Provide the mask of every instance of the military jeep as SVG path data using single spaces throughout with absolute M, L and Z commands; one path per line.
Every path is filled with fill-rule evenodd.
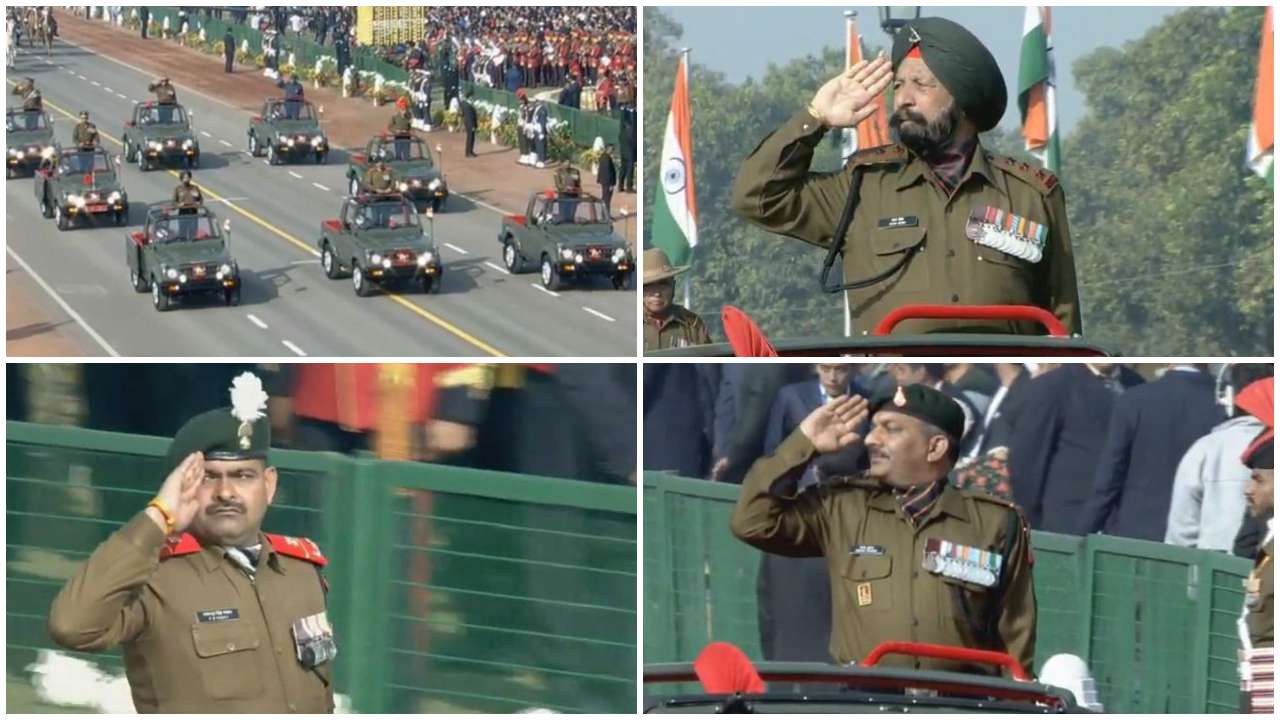
M 86 149 L 55 147 L 54 151 L 42 158 L 40 166 L 34 173 L 34 193 L 43 217 L 54 219 L 59 231 L 67 230 L 80 219 L 92 220 L 94 216 L 103 215 L 110 216 L 116 225 L 124 225 L 128 218 L 128 198 L 116 168 L 120 162 L 119 158 L 108 155 L 102 148 Z
M 364 177 L 369 167 L 379 161 L 386 161 L 393 172 L 396 190 L 419 207 L 429 204 L 434 213 L 442 210 L 449 195 L 447 183 L 439 163 L 426 144 L 416 137 L 398 140 L 389 134 L 381 134 L 370 139 L 362 153 L 351 154 L 347 174 L 350 195 L 360 194 L 363 187 Z M 401 152 L 397 154 L 397 142 L 402 143 Z M 442 150 L 437 145 L 436 154 Z
M 238 265 L 229 250 L 230 228 L 229 220 L 220 225 L 214 213 L 203 207 L 180 207 L 170 203 L 149 208 L 142 230 L 129 233 L 124 242 L 131 286 L 138 293 L 150 291 L 154 308 L 159 311 L 168 311 L 182 297 L 199 294 L 216 294 L 228 305 L 239 305 L 241 285 Z
M 190 169 L 199 165 L 200 147 L 192 129 L 190 116 L 182 105 L 174 103 L 161 103 L 154 101 L 146 101 L 135 104 L 132 117 L 125 125 L 122 137 L 125 161 L 135 163 L 143 173 L 164 163 L 178 163 Z
M 330 146 L 327 138 L 320 126 L 319 113 L 310 102 L 303 100 L 293 101 L 276 98 L 265 100 L 260 114 L 251 118 L 247 136 L 248 150 L 253 157 L 260 157 L 265 154 L 270 164 L 276 165 L 292 159 L 312 158 L 317 165 L 326 162 Z
M 55 149 L 54 135 L 51 121 L 47 113 L 37 110 L 24 110 L 16 108 L 9 108 L 6 113 L 6 180 L 24 173 L 33 173 L 45 157 L 51 156 Z
M 439 292 L 442 280 L 443 266 L 432 232 L 433 221 L 423 226 L 415 207 L 400 193 L 377 194 L 361 193 L 344 201 L 339 217 L 322 221 L 319 244 L 321 263 L 327 277 L 334 280 L 349 273 L 355 293 L 362 297 L 373 294 L 375 286 L 389 287 L 395 284 L 420 284 L 424 292 Z
M 593 275 L 604 275 L 610 278 L 616 290 L 631 287 L 635 266 L 634 259 L 625 240 L 614 232 L 611 215 L 602 200 L 575 191 L 567 192 L 546 191 L 531 194 L 525 214 L 504 216 L 497 239 L 502 246 L 504 264 L 510 273 L 520 273 L 535 267 L 539 269 L 543 286 L 553 291 L 570 282 L 580 282 Z

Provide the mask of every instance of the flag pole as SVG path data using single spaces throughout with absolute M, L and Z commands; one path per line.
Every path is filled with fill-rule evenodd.
M 845 18 L 846 52 L 845 64 L 846 70 L 853 62 L 853 51 L 852 42 L 860 42 L 860 39 L 854 37 L 856 26 L 857 10 L 845 10 L 843 14 Z M 852 334 L 852 328 L 848 295 L 848 291 L 840 292 L 840 307 L 844 320 L 844 336 L 849 338 Z M 856 139 L 856 128 L 846 128 L 845 133 L 853 133 Z M 844 238 L 832 238 L 831 242 L 842 242 Z
M 689 102 L 692 106 L 691 95 L 691 90 L 689 86 L 689 57 L 692 49 L 687 47 L 680 50 L 682 58 L 681 70 L 684 75 L 685 88 L 690 97 Z M 686 271 L 684 278 L 683 306 L 687 309 L 691 309 L 691 280 L 689 275 Z M 690 215 L 689 204 L 687 201 L 684 205 L 685 219 L 685 228 L 690 226 Z M 693 255 L 696 251 L 696 247 L 690 247 L 689 264 L 692 267 Z M 692 143 L 692 128 L 689 127 L 690 141 Z M 690 125 L 692 122 L 692 115 L 690 111 Z M 686 160 L 692 163 L 692 156 Z

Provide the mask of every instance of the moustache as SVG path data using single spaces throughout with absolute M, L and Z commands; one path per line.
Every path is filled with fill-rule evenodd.
M 242 514 L 246 513 L 244 507 L 238 504 L 230 503 L 223 503 L 209 506 L 204 513 L 207 515 L 213 515 L 225 510 L 230 510 Z
M 889 122 L 891 126 L 895 127 L 905 122 L 910 121 L 920 125 L 926 125 L 927 122 L 923 115 L 907 110 L 899 110 L 892 115 Z

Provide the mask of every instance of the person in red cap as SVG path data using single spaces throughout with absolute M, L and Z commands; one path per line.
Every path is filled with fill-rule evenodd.
M 394 145 L 395 161 L 407 161 L 409 157 L 409 141 L 412 135 L 412 125 L 413 119 L 409 109 L 409 103 L 406 97 L 402 96 L 396 100 L 397 112 L 391 116 L 387 129 L 394 139 Z

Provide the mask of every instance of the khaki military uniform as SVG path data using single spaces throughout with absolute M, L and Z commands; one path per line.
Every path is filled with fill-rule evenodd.
M 391 118 L 388 125 L 388 130 L 391 135 L 398 137 L 403 137 L 411 135 L 412 123 L 412 118 L 408 110 L 395 113 Z
M 176 104 L 176 90 L 172 84 L 167 81 L 162 83 L 152 83 L 148 85 L 148 89 L 155 94 L 159 103 L 164 104 Z
M 307 670 L 297 658 L 292 630 L 294 622 L 326 611 L 326 590 L 313 562 L 280 552 L 265 535 L 255 577 L 251 579 L 216 547 L 201 548 L 191 535 L 167 544 L 163 531 L 144 513 L 140 513 L 98 547 L 55 598 L 49 620 L 50 633 L 60 645 L 79 651 L 100 651 L 122 644 L 127 677 L 138 712 L 189 713 L 328 713 L 333 711 L 332 660 Z M 319 558 L 319 551 L 306 540 L 284 539 L 300 548 L 299 556 Z
M 373 192 L 391 192 L 394 188 L 394 174 L 390 168 L 378 166 L 370 169 L 365 173 L 364 182 L 366 188 Z
M 857 153 L 842 171 L 820 174 L 808 171 L 815 149 L 827 130 L 805 109 L 764 140 L 743 163 L 733 189 L 733 206 L 743 217 L 765 229 L 826 248 L 843 212 L 855 165 L 863 167 L 859 204 L 844 242 L 844 282 L 871 277 L 890 270 L 909 252 L 915 254 L 904 267 L 869 288 L 846 291 L 854 332 L 867 334 L 889 311 L 906 304 L 974 305 L 1011 304 L 1039 306 L 1055 314 L 1070 332 L 1080 333 L 1081 324 L 1074 263 L 1062 190 L 1052 174 L 986 151 L 980 144 L 954 192 L 949 197 L 934 181 L 929 165 L 896 144 Z M 1019 225 L 1024 233 L 1045 227 L 1042 255 L 1036 262 L 979 243 L 969 237 L 970 217 L 989 213 L 1028 221 Z M 1044 334 L 1037 323 L 995 321 L 913 320 L 899 324 L 896 332 L 980 331 L 1003 333 Z
M 1245 620 L 1251 644 L 1254 648 L 1274 647 L 1274 622 L 1273 611 L 1274 589 L 1274 539 L 1261 547 L 1255 559 L 1254 569 L 1246 582 L 1245 611 Z
M 98 145 L 98 131 L 95 124 L 86 121 L 82 121 L 76 125 L 73 131 L 73 142 L 80 147 L 89 147 Z
M 1033 587 L 1029 530 L 1014 506 L 993 496 L 947 487 L 915 528 L 902 515 L 892 491 L 866 478 L 848 478 L 801 493 L 769 494 L 776 480 L 794 481 L 816 455 L 811 441 L 797 429 L 770 455 L 758 460 L 747 474 L 730 523 L 736 537 L 765 552 L 794 557 L 825 556 L 831 579 L 833 622 L 830 650 L 836 663 L 858 662 L 882 641 L 913 641 L 1006 652 L 1032 673 L 1036 631 L 1036 605 Z M 927 552 L 936 550 L 940 541 L 1001 555 L 1002 569 L 992 586 L 949 577 L 926 568 Z M 991 667 L 943 660 L 886 655 L 885 665 L 994 674 Z
M 175 188 L 173 196 L 173 201 L 176 205 L 186 207 L 203 205 L 203 198 L 201 190 L 193 184 L 188 185 L 181 183 Z
M 670 313 L 665 319 L 658 323 L 646 317 L 644 321 L 644 351 L 687 347 L 694 345 L 708 344 L 712 342 L 704 322 L 698 315 L 680 305 L 673 305 Z

